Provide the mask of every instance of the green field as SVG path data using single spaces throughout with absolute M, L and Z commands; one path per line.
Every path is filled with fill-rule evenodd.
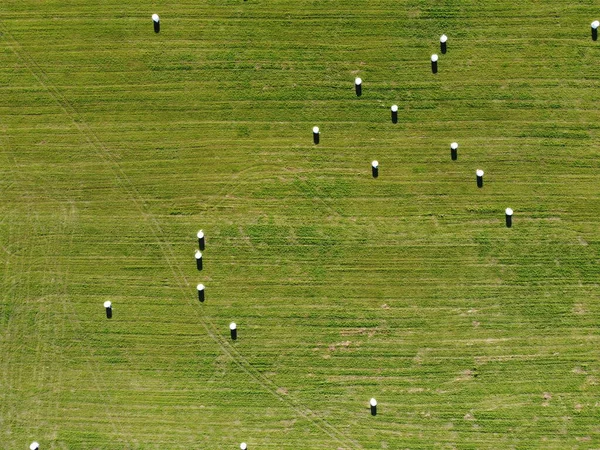
M 100 1 L 2 0 L 0 20 L 0 449 L 26 449 L 33 440 L 46 449 L 236 449 L 245 441 L 250 449 L 600 449 L 600 41 L 591 41 L 590 22 L 600 17 L 597 1 L 269 0 Z M 199 228 L 207 234 L 203 272 L 197 272 L 194 259 Z M 430 55 L 438 52 L 441 33 L 449 35 L 447 55 L 440 55 L 439 74 L 431 74 Z M 515 209 L 512 229 L 504 225 L 504 208 Z M 206 302 L 197 300 L 196 283 L 206 284 Z M 475 169 L 486 171 L 482 190 L 475 185 Z M 151 14 L 161 16 L 161 33 L 153 33 Z M 107 321 L 102 304 L 112 300 L 114 317 Z M 390 121 L 390 105 L 399 104 L 399 123 Z M 459 142 L 458 161 L 450 160 L 450 142 Z M 229 339 L 229 322 L 238 323 L 238 340 Z M 355 96 L 353 81 L 363 78 L 363 96 Z M 379 401 L 377 417 L 370 416 L 369 398 Z M 371 177 L 371 160 L 380 161 L 379 178 Z M 311 129 L 321 128 L 321 143 L 313 145 Z

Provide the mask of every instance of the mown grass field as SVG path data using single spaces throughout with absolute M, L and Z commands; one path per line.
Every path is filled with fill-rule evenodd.
M 3 0 L 0 17 L 0 449 L 25 449 L 34 439 L 45 449 L 236 449 L 244 441 L 252 449 L 416 449 L 600 448 L 600 292 L 600 143 L 600 42 L 590 40 L 590 22 L 600 17 L 598 4 L 591 1 L 289 1 L 65 1 Z M 439 74 L 431 75 L 429 59 L 444 32 L 449 36 L 447 55 L 440 55 Z M 197 229 L 207 233 L 203 272 L 194 268 Z M 513 228 L 504 226 L 504 208 L 515 209 Z M 152 32 L 151 13 L 161 15 L 161 34 Z M 206 302 L 197 302 L 196 283 L 206 284 Z M 389 107 L 399 104 L 399 124 L 391 124 Z M 363 78 L 363 96 L 354 96 L 353 79 Z M 113 301 L 114 318 L 106 320 L 102 303 Z M 485 170 L 483 189 L 475 186 L 475 169 Z M 321 144 L 312 145 L 312 126 L 321 127 Z M 458 161 L 450 161 L 449 144 L 459 142 Z M 229 340 L 229 322 L 238 323 L 238 341 Z M 379 400 L 378 416 L 369 415 L 369 398 Z M 370 162 L 380 161 L 379 178 L 371 178 Z

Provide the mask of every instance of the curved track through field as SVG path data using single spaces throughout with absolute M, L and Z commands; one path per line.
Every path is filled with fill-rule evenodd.
M 278 393 L 278 386 L 253 367 L 249 361 L 218 333 L 214 324 L 204 313 L 202 308 L 195 307 L 195 286 L 190 283 L 182 269 L 176 262 L 176 256 L 171 245 L 164 239 L 164 232 L 158 220 L 149 210 L 147 202 L 137 190 L 113 154 L 96 135 L 69 101 L 49 80 L 44 72 L 6 28 L 4 24 L 0 24 L 0 30 L 4 35 L 7 46 L 23 63 L 38 82 L 42 85 L 70 119 L 78 131 L 93 148 L 112 173 L 116 184 L 140 213 L 150 228 L 154 239 L 159 245 L 163 256 L 177 282 L 182 298 L 193 306 L 194 311 L 208 335 L 231 360 L 263 389 L 291 408 L 298 416 L 310 421 L 312 425 L 345 449 L 359 449 L 363 448 L 360 444 L 313 411 L 288 395 L 284 396 Z M 115 426 L 114 419 L 107 410 L 111 424 Z

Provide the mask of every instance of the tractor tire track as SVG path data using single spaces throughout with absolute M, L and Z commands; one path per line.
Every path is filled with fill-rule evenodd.
M 114 176 L 115 182 L 149 225 L 154 238 L 160 247 L 165 260 L 176 280 L 183 298 L 191 305 L 195 305 L 191 284 L 181 269 L 176 263 L 176 256 L 171 245 L 164 238 L 165 234 L 156 217 L 151 213 L 147 202 L 137 190 L 122 168 L 115 156 L 103 143 L 65 96 L 52 84 L 43 71 L 5 27 L 4 24 L 0 24 L 0 29 L 8 40 L 7 46 L 25 65 L 34 77 L 40 84 L 52 97 L 70 119 L 76 128 L 85 140 L 96 152 Z M 216 327 L 206 315 L 201 308 L 192 307 L 207 334 L 232 361 L 245 373 L 264 389 L 293 410 L 300 416 L 309 421 L 318 429 L 339 444 L 349 448 L 363 448 L 360 444 L 332 425 L 326 420 L 310 409 L 288 395 L 284 396 L 277 392 L 279 387 L 253 367 L 250 362 L 218 334 Z

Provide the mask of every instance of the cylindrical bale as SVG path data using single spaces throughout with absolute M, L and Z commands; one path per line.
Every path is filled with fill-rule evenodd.
M 243 441 L 240 445 L 240 449 L 243 450 L 247 450 L 247 448 L 248 448 L 246 443 L 244 442 Z
M 237 326 L 235 322 L 233 322 L 229 325 L 231 337 L 232 340 L 236 340 L 237 338 Z
M 436 74 L 438 71 L 438 56 L 437 54 L 433 54 L 431 57 L 431 65 L 432 73 Z
M 355 89 L 357 97 L 362 95 L 362 79 L 358 77 L 355 80 Z
M 391 117 L 392 123 L 396 124 L 398 121 L 398 106 L 394 104 L 394 105 L 391 106 Z
M 320 138 L 320 134 L 319 127 L 315 126 L 314 128 L 313 126 L 313 138 L 314 144 L 319 144 Z
M 444 33 L 440 38 L 440 46 L 441 52 L 442 54 L 446 54 L 447 50 L 447 41 L 448 39 L 446 35 Z
M 34 442 L 31 443 L 29 447 L 30 449 L 31 450 L 39 450 L 39 443 L 34 441 Z
M 484 171 L 480 169 L 477 169 L 476 172 L 477 186 L 478 188 L 482 188 L 483 186 L 483 181 Z
M 197 286 L 198 298 L 200 302 L 204 302 L 205 298 L 205 286 L 202 284 L 198 284 Z
M 104 306 L 106 313 L 106 317 L 109 319 L 113 318 L 112 317 L 112 304 L 110 301 L 106 301 L 104 302 Z
M 160 19 L 158 15 L 157 14 L 153 14 L 152 17 L 154 28 L 155 33 L 159 33 L 160 31 Z
M 591 22 L 591 29 L 592 39 L 593 41 L 597 41 L 598 37 L 598 29 L 600 25 L 600 21 L 596 21 L 598 20 Z
M 458 144 L 459 143 L 453 142 L 450 144 L 451 154 L 451 159 L 453 160 L 457 160 L 457 156 Z
M 371 165 L 372 167 L 372 174 L 373 178 L 377 178 L 378 176 L 379 168 L 379 164 L 377 160 L 373 160 Z
M 505 212 L 506 226 L 509 228 L 513 227 L 512 226 L 512 222 L 513 210 L 510 208 L 506 208 Z
M 205 248 L 205 236 L 203 230 L 199 230 L 197 234 L 199 248 L 202 252 Z
M 370 403 L 371 415 L 376 416 L 377 414 L 377 402 L 375 398 L 371 398 Z
M 200 271 L 203 269 L 202 254 L 199 250 L 197 252 L 196 250 L 195 257 L 197 266 L 197 270 Z

